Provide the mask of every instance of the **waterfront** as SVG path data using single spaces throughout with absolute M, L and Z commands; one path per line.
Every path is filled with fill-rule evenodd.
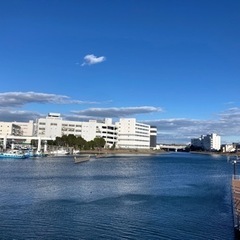
M 0 239 L 134 239 L 214 239 L 229 240 L 234 239 L 233 222 L 231 200 L 231 185 L 232 165 L 228 163 L 225 156 L 217 156 L 183 153 L 138 156 L 116 156 L 98 159 L 93 159 L 87 162 L 75 165 L 72 157 L 53 157 L 18 160 L 0 160 L 1 171 L 0 180 Z

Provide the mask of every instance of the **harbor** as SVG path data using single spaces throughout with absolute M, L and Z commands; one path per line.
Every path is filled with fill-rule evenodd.
M 5 193 L 0 195 L 0 222 L 1 220 L 0 231 L 2 239 L 69 239 L 76 240 L 83 239 L 96 240 L 101 236 L 105 239 L 198 239 L 235 240 L 232 218 L 231 193 L 232 165 L 227 162 L 225 156 L 217 156 L 183 153 L 168 153 L 156 155 L 115 155 L 100 159 L 94 158 L 82 164 L 75 164 L 71 155 L 56 157 L 37 158 L 33 160 L 28 158 L 23 161 L 16 161 L 8 160 L 0 161 L 0 165 L 2 172 L 0 176 L 0 192 Z

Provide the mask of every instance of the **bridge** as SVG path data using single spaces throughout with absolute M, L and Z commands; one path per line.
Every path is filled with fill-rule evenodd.
M 185 150 L 187 146 L 188 145 L 169 144 L 160 144 L 159 147 L 160 149 L 168 151 L 173 151 L 177 152 L 179 150 Z
M 21 141 L 26 142 L 27 140 L 29 141 L 33 140 L 37 140 L 38 142 L 37 152 L 41 150 L 42 142 L 43 140 L 44 144 L 44 152 L 46 152 L 47 148 L 47 140 L 55 140 L 55 138 L 46 137 L 28 136 L 23 136 L 5 135 L 0 135 L 0 142 L 1 140 L 3 144 L 2 145 L 4 150 L 6 149 L 7 145 L 7 140 L 10 140 L 11 142 L 11 148 L 13 149 L 16 141 Z

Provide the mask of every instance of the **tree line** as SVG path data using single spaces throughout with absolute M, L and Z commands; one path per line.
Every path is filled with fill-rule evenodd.
M 85 139 L 80 136 L 76 136 L 72 134 L 68 134 L 70 135 L 64 135 L 61 137 L 56 137 L 56 139 L 54 140 L 48 140 L 47 143 L 50 146 L 69 147 L 73 147 L 74 149 L 85 150 L 92 150 L 101 148 L 105 148 L 104 147 L 106 143 L 105 139 L 101 137 L 97 137 L 90 141 L 86 141 Z M 32 143 L 34 145 L 38 144 L 33 140 Z

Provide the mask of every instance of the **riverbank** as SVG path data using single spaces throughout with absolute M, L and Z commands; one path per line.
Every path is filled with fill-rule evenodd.
M 105 155 L 109 154 L 110 155 L 127 154 L 142 155 L 142 154 L 153 155 L 164 153 L 166 153 L 165 151 L 159 150 L 141 149 L 117 149 L 111 150 L 104 149 L 100 150 L 82 150 L 81 149 L 80 154 L 88 154 L 101 155 Z

